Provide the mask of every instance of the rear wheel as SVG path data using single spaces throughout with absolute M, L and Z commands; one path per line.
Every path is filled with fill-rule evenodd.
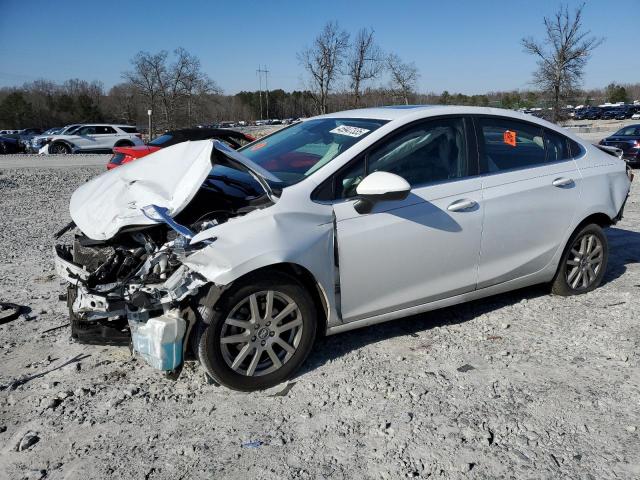
M 559 268 L 552 285 L 552 290 L 554 294 L 565 296 L 586 293 L 598 287 L 601 283 L 606 270 L 608 259 L 608 244 L 607 239 L 601 227 L 595 224 L 589 224 L 578 231 L 571 237 L 563 254 Z
M 208 318 L 202 318 L 199 326 L 198 357 L 208 374 L 221 384 L 236 390 L 249 391 L 269 388 L 291 377 L 306 359 L 311 350 L 316 334 L 316 314 L 311 296 L 295 278 L 283 273 L 266 273 L 253 276 L 231 287 L 209 310 Z
M 134 145 L 132 142 L 128 141 L 121 141 L 114 146 L 117 147 L 133 147 Z

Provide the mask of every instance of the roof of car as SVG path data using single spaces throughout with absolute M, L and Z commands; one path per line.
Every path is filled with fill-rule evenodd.
M 323 115 L 319 118 L 366 118 L 392 121 L 402 119 L 406 117 L 413 117 L 430 116 L 452 114 L 479 114 L 505 116 L 531 121 L 536 117 L 511 110 L 499 108 L 466 106 L 444 105 L 400 105 L 396 106 L 388 106 L 349 110 Z
M 401 105 L 399 106 L 390 106 L 349 110 L 324 115 L 311 118 L 350 118 L 387 120 L 391 122 L 407 123 L 424 118 L 442 115 L 491 115 L 509 118 L 537 124 L 558 131 L 575 140 L 580 140 L 573 132 L 560 126 L 538 117 L 507 109 L 488 107 L 442 105 Z

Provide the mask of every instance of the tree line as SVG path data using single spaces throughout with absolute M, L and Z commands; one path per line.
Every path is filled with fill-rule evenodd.
M 352 108 L 368 107 L 402 103 L 491 106 L 511 109 L 541 107 L 551 108 L 552 120 L 561 120 L 563 105 L 591 105 L 640 99 L 640 83 L 623 85 L 614 82 L 602 89 L 584 90 L 581 86 L 586 64 L 591 54 L 604 40 L 584 30 L 582 23 L 583 4 L 571 13 L 564 5 L 552 16 L 543 18 L 544 31 L 541 41 L 530 37 L 522 38 L 523 51 L 537 57 L 537 67 L 533 74 L 532 89 L 481 93 L 473 95 L 444 91 L 440 93 L 421 93 L 416 90 L 420 73 L 414 63 L 401 58 L 398 54 L 384 51 L 377 42 L 373 28 L 363 28 L 352 35 L 334 21 L 327 22 L 309 45 L 297 54 L 298 61 L 306 76 L 304 89 L 289 92 L 279 89 L 264 91 L 242 91 L 233 95 L 224 95 L 214 80 L 202 69 L 199 58 L 182 48 L 154 53 L 141 51 L 130 60 L 130 68 L 121 74 L 123 81 L 107 90 L 101 82 L 71 79 L 59 84 L 44 79 L 26 83 L 20 87 L 0 88 L 0 128 L 52 127 L 73 123 L 102 121 L 146 125 L 148 109 L 152 109 L 155 128 L 160 130 L 233 120 L 260 120 L 262 96 L 268 97 L 271 118 L 297 118 Z

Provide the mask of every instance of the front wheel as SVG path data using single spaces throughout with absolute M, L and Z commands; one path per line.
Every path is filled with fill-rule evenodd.
M 62 143 L 53 143 L 49 148 L 49 153 L 52 154 L 69 154 L 71 153 L 71 149 L 66 145 Z
M 282 272 L 258 274 L 234 285 L 210 308 L 208 318 L 203 318 L 199 326 L 198 353 L 199 360 L 211 377 L 221 384 L 236 390 L 250 391 L 268 388 L 290 378 L 306 359 L 311 350 L 316 334 L 317 321 L 313 300 L 304 286 L 293 277 Z
M 607 239 L 601 227 L 595 224 L 589 224 L 578 231 L 571 237 L 561 259 L 561 263 L 552 284 L 552 293 L 564 296 L 586 293 L 596 288 L 601 284 L 606 270 L 608 259 L 608 244 Z

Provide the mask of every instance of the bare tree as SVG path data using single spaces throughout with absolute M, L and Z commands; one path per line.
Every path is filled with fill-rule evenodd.
M 419 75 L 417 68 L 413 62 L 405 64 L 397 54 L 389 54 L 386 59 L 387 66 L 391 76 L 391 82 L 392 88 L 395 94 L 401 97 L 405 104 L 409 104 L 409 96 L 415 92 L 416 85 Z
M 349 42 L 349 34 L 340 28 L 337 22 L 328 22 L 314 41 L 313 46 L 304 50 L 298 54 L 298 61 L 310 73 L 313 99 L 320 114 L 328 113 L 327 106 L 330 90 L 340 71 Z
M 584 68 L 592 51 L 602 43 L 603 39 L 590 36 L 590 31 L 583 31 L 582 24 L 582 12 L 585 4 L 581 4 L 571 16 L 566 5 L 560 7 L 552 18 L 544 17 L 545 33 L 545 38 L 543 42 L 536 41 L 530 37 L 522 39 L 523 51 L 538 57 L 538 67 L 534 74 L 534 82 L 545 92 L 552 96 L 553 121 L 559 120 L 562 101 L 574 93 L 580 84 L 584 73 Z
M 357 34 L 351 47 L 351 52 L 347 62 L 347 71 L 353 96 L 353 103 L 357 107 L 360 103 L 363 85 L 368 81 L 377 78 L 384 68 L 384 58 L 381 50 L 374 40 L 374 31 L 371 29 L 363 28 Z
M 163 88 L 162 79 L 166 74 L 166 64 L 168 53 L 164 50 L 156 54 L 151 54 L 147 52 L 138 52 L 131 62 L 133 67 L 133 71 L 127 71 L 122 74 L 123 79 L 132 85 L 147 101 L 148 108 L 155 109 L 159 97 Z
M 153 109 L 159 106 L 162 116 L 162 127 L 171 129 L 180 123 L 179 116 L 185 111 L 187 122 L 191 123 L 194 96 L 219 93 L 219 89 L 213 80 L 203 72 L 198 58 L 182 48 L 178 48 L 173 52 L 175 57 L 172 63 L 168 64 L 168 52 L 162 51 L 153 55 L 146 52 L 139 52 L 132 61 L 134 67 L 133 71 L 125 72 L 123 76 L 148 102 L 148 106 Z

